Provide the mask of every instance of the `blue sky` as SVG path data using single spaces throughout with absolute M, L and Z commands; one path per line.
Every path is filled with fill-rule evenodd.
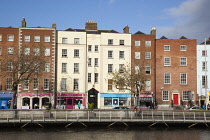
M 152 26 L 157 27 L 157 38 L 159 38 L 163 35 L 171 39 L 175 39 L 179 38 L 183 35 L 190 39 L 198 39 L 198 43 L 201 43 L 204 39 L 204 37 L 210 37 L 210 14 L 209 10 L 210 6 L 210 0 L 1 0 L 0 5 L 1 20 L 0 21 L 0 27 L 6 27 L 10 26 L 15 27 L 19 27 L 21 24 L 22 17 L 25 17 L 27 22 L 27 27 L 35 27 L 39 26 L 44 27 L 50 27 L 55 21 L 58 30 L 64 30 L 68 28 L 83 29 L 85 28 L 85 22 L 88 20 L 95 20 L 98 24 L 98 29 L 105 30 L 113 29 L 121 33 L 125 25 L 130 26 L 130 33 L 134 33 L 138 31 L 141 31 L 147 34 L 149 33 Z

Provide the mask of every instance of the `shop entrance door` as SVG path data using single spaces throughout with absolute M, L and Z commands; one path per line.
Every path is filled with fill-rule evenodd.
M 113 108 L 117 106 L 119 106 L 119 98 L 112 98 L 112 104 Z
M 178 105 L 179 104 L 178 101 L 178 94 L 173 94 L 173 103 L 174 105 Z
M 67 98 L 66 101 L 67 101 L 66 104 L 66 109 L 73 109 L 74 107 L 74 103 L 73 98 Z

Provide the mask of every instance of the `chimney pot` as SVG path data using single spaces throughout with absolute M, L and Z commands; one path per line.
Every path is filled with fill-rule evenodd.
M 23 16 L 22 23 L 22 27 L 26 27 L 26 21 L 24 17 Z
M 129 27 L 130 26 L 126 25 L 123 30 L 124 33 L 129 33 Z

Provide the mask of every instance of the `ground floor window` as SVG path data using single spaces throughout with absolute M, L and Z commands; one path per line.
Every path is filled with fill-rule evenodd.
M 112 104 L 112 97 L 104 97 L 104 106 L 111 106 Z

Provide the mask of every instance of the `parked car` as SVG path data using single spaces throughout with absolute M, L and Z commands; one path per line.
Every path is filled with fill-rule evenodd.
M 116 107 L 112 108 L 114 109 L 130 109 L 128 107 L 120 106 Z
M 203 110 L 201 107 L 197 106 L 193 106 L 186 109 L 187 110 Z

